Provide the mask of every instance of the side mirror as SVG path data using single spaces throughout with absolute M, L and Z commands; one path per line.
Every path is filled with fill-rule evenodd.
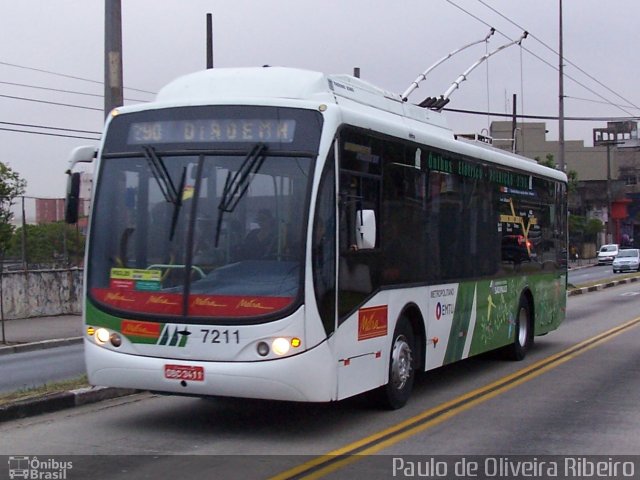
M 79 204 L 80 182 L 80 172 L 72 173 L 69 172 L 67 180 L 67 189 L 65 203 L 65 222 L 69 224 L 73 224 L 77 223 L 79 214 Z
M 356 214 L 356 219 L 357 223 L 356 230 L 356 241 L 358 249 L 371 249 L 375 248 L 376 238 L 376 216 L 374 210 L 358 210 Z
M 93 146 L 81 146 L 73 149 L 70 157 L 68 170 L 66 172 L 68 176 L 67 183 L 67 188 L 65 204 L 65 222 L 71 224 L 77 223 L 79 215 L 81 172 L 72 173 L 72 171 L 78 163 L 92 163 L 97 155 L 97 149 Z

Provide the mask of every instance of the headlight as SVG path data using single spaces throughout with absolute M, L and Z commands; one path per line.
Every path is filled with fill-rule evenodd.
M 298 337 L 288 338 L 282 337 L 278 337 L 273 340 L 271 345 L 271 349 L 273 353 L 279 356 L 283 356 L 290 352 L 291 348 L 299 348 L 301 345 L 301 341 Z
M 98 343 L 102 345 L 108 342 L 110 338 L 110 333 L 107 329 L 103 328 L 98 328 L 95 332 L 95 338 Z
M 290 349 L 290 344 L 288 339 L 284 338 L 275 338 L 272 344 L 272 349 L 275 354 L 280 356 L 284 355 L 288 353 Z

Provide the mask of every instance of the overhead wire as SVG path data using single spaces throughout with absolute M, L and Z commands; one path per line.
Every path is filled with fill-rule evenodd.
M 602 122 L 609 121 L 613 122 L 626 121 L 640 121 L 640 116 L 618 117 L 589 117 L 565 116 L 565 120 L 576 121 Z M 509 113 L 491 112 L 473 110 L 448 108 L 446 107 L 441 110 L 455 113 L 459 113 L 479 115 L 486 115 L 502 117 L 513 117 L 513 114 Z M 547 115 L 516 114 L 516 118 L 527 119 L 554 120 L 558 120 L 559 116 Z
M 50 136 L 59 137 L 79 139 L 95 140 L 97 141 L 101 139 L 94 137 L 80 136 L 64 134 L 59 134 L 48 132 L 42 132 L 23 130 L 19 129 L 15 129 L 0 127 L 0 131 L 6 131 L 10 132 L 32 134 Z
M 51 101 L 15 95 L 0 94 L 0 98 L 38 103 L 42 104 L 59 106 L 103 112 L 103 108 L 92 107 L 83 105 Z M 0 81 L 0 84 L 12 86 L 31 88 L 40 90 L 102 98 L 103 95 L 77 91 L 53 88 L 14 82 Z M 1 131 L 71 138 L 94 140 L 100 140 L 98 138 L 60 133 L 44 132 L 15 128 L 0 127 Z M 66 78 L 74 79 L 102 85 L 102 82 L 77 76 L 64 74 L 57 72 L 0 61 L 0 65 L 5 65 L 13 67 L 36 71 Z M 100 135 L 100 132 L 46 126 L 42 125 L 23 124 L 1 121 L 0 124 L 15 127 L 23 127 L 50 130 L 54 130 L 61 132 L 83 133 Z M 155 94 L 155 92 L 126 87 L 131 90 L 151 94 Z M 146 102 L 146 100 L 126 98 L 124 99 L 128 101 L 141 102 Z
M 564 76 L 580 86 L 603 100 L 610 105 L 615 107 L 621 110 L 630 116 L 634 115 L 625 109 L 613 103 L 608 99 L 586 85 L 564 72 Z M 444 0 L 448 3 L 480 22 L 487 26 L 491 26 L 491 25 L 472 13 L 458 5 L 451 0 Z M 524 46 L 521 46 L 525 51 L 543 63 L 555 70 L 559 71 L 558 67 L 550 63 Z M 508 35 L 498 29 L 495 30 L 506 38 L 512 40 Z
M 73 90 L 59 89 L 50 87 L 46 87 L 21 83 L 2 81 L 0 81 L 0 84 L 14 86 L 22 87 L 54 92 L 71 94 L 95 97 L 102 98 L 105 96 L 102 94 L 97 94 Z M 147 100 L 128 98 L 123 99 L 128 101 L 145 102 L 149 102 Z
M 607 90 L 626 102 L 632 105 L 635 109 L 640 109 L 639 107 L 606 85 L 571 61 L 567 57 L 563 55 L 563 60 L 578 70 L 586 76 Z M 513 25 L 521 29 L 522 27 L 502 13 L 489 5 L 482 0 L 476 0 L 480 3 L 497 14 L 501 17 L 509 22 Z M 549 50 L 556 55 L 560 55 L 557 51 L 542 40 L 533 34 L 530 34 L 530 36 Z
M 5 125 L 25 127 L 55 130 L 72 132 L 79 133 L 83 133 L 100 135 L 102 133 L 98 131 L 94 131 L 75 129 L 60 127 L 55 127 L 42 125 L 28 124 L 21 123 L 0 121 L 0 124 Z
M 13 122 L 0 121 L 0 125 L 7 125 L 11 127 L 24 127 L 32 129 L 33 128 L 43 130 L 53 130 L 59 132 L 64 132 L 92 134 L 97 135 L 97 137 L 92 137 L 81 135 L 72 135 L 65 133 L 43 132 L 31 130 L 27 130 L 23 128 L 9 128 L 0 126 L 0 131 L 6 131 L 10 132 L 40 135 L 77 139 L 100 140 L 101 132 L 68 128 L 62 127 L 56 127 L 44 125 L 29 124 Z
M 0 94 L 0 98 L 5 98 L 32 102 L 52 105 L 70 107 L 98 111 L 103 111 L 103 108 L 92 107 L 80 105 L 49 101 L 36 99 L 25 97 Z
M 82 77 L 66 74 L 61 73 L 43 69 L 21 65 L 16 64 L 3 61 L 0 61 L 0 65 L 10 66 L 11 67 L 29 70 L 53 75 L 87 82 L 102 85 L 104 84 L 104 82 Z M 155 95 L 157 92 L 134 88 L 125 86 L 124 89 L 129 90 Z

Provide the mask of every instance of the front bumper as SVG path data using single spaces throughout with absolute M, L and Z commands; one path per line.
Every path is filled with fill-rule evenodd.
M 309 402 L 324 402 L 336 399 L 337 383 L 337 368 L 334 364 L 328 344 L 324 342 L 316 347 L 297 355 L 273 360 L 254 362 L 209 362 L 159 358 L 126 354 L 101 347 L 85 339 L 85 357 L 89 381 L 93 385 L 128 388 L 186 395 L 207 396 L 223 396 Z M 165 377 L 165 365 L 177 365 L 187 367 L 202 367 L 204 372 L 202 381 L 171 379 Z

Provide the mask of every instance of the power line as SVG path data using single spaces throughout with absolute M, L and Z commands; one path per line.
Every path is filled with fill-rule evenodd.
M 603 100 L 609 104 L 618 108 L 630 116 L 634 116 L 630 112 L 621 107 L 614 104 L 606 98 L 595 91 L 574 78 L 565 73 L 564 76 L 580 86 Z M 466 10 L 455 3 L 451 0 L 444 0 L 448 3 L 462 11 L 473 18 L 487 26 L 491 27 L 492 26 L 477 16 Z M 558 67 L 551 64 L 524 46 L 519 46 L 531 55 L 556 71 L 558 71 Z M 497 29 L 496 31 L 506 38 L 512 40 L 509 36 Z
M 46 132 L 40 132 L 24 130 L 6 128 L 0 127 L 0 131 L 4 131 L 20 133 L 32 134 L 49 136 L 69 138 L 79 139 L 83 139 L 99 141 L 99 138 L 82 136 L 78 136 L 62 134 L 58 134 Z
M 10 82 L 4 81 L 0 81 L 0 84 L 15 86 L 23 87 L 42 90 L 62 93 L 66 93 L 94 97 L 103 98 L 104 94 L 96 94 L 71 90 L 59 89 L 21 83 Z M 125 98 L 125 100 L 131 101 L 142 102 L 148 102 L 148 100 Z
M 563 60 L 578 70 L 590 79 L 597 83 L 604 88 L 637 109 L 640 109 L 640 108 L 627 99 L 604 84 L 571 61 L 567 57 L 563 55 Z M 512 20 L 494 8 L 487 4 L 482 0 L 477 0 L 477 1 L 497 14 L 518 28 L 523 29 L 522 27 Z M 553 48 L 548 45 L 543 41 L 533 34 L 529 35 L 556 55 L 560 54 Z M 619 107 L 620 106 L 612 103 L 610 104 Z
M 53 105 L 70 107 L 90 110 L 94 110 L 102 112 L 104 109 L 79 105 L 40 100 L 24 97 L 5 95 L 0 93 L 0 97 L 18 100 L 27 101 L 38 103 Z
M 628 117 L 565 117 L 565 120 L 572 121 L 607 122 L 605 121 L 616 122 L 634 120 L 640 120 L 640 116 L 632 116 Z M 443 108 L 444 111 L 456 113 L 471 114 L 476 115 L 504 117 L 512 118 L 514 114 L 508 113 L 504 113 L 480 111 L 469 110 L 461 109 Z M 534 115 L 516 114 L 516 118 L 527 119 L 554 120 L 558 120 L 558 116 L 548 115 Z
M 100 135 L 102 132 L 74 129 L 59 127 L 54 127 L 41 125 L 27 124 L 11 122 L 0 121 L 0 124 L 14 126 L 19 126 L 24 127 L 45 129 L 54 130 L 65 131 L 79 133 L 84 133 Z
M 588 102 L 600 104 L 612 105 L 608 102 L 599 101 L 597 100 L 565 95 L 565 98 L 574 100 L 578 100 Z M 640 110 L 640 107 L 636 107 L 633 105 L 623 105 L 613 104 L 616 106 L 628 108 L 635 108 Z
M 85 78 L 77 76 L 65 74 L 43 69 L 25 66 L 2 61 L 0 61 L 0 65 L 3 65 L 27 70 L 36 71 L 41 73 L 45 73 L 61 77 L 84 81 L 96 84 L 103 85 L 103 82 L 92 79 Z M 154 95 L 158 92 L 153 92 L 146 90 L 129 87 L 122 87 L 125 89 Z

